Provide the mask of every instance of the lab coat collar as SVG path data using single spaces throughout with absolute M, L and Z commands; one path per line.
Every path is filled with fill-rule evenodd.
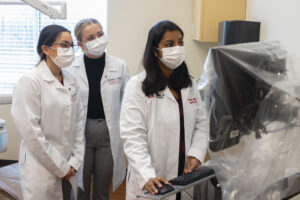
M 74 70 L 79 70 L 79 76 L 83 83 L 88 86 L 88 81 L 86 73 L 85 65 L 84 60 L 84 53 L 83 53 L 79 56 L 78 60 L 75 61 L 73 66 L 72 67 L 76 69 Z M 103 74 L 101 80 L 101 85 L 103 85 L 105 83 L 108 72 L 108 71 L 111 67 L 110 63 L 111 57 L 106 52 L 105 55 L 105 64 Z
M 183 105 L 187 101 L 189 92 L 190 92 L 191 87 L 189 87 L 181 89 L 181 93 Z M 176 102 L 177 103 L 176 99 L 175 98 L 172 93 L 168 87 L 167 87 L 162 91 L 160 93 L 165 96 L 171 100 Z M 143 82 L 146 76 L 146 72 L 144 71 L 140 73 L 138 77 L 141 82 Z
M 51 72 L 46 62 L 44 61 L 46 60 L 42 60 L 37 66 L 37 67 L 41 73 L 41 77 L 46 81 L 50 82 L 55 81 L 55 78 Z
M 47 64 L 44 60 L 40 62 L 37 67 L 38 67 L 39 71 L 41 72 L 41 76 L 45 81 L 50 82 L 54 82 L 56 88 L 64 88 L 64 87 L 54 76 L 47 65 Z M 69 85 L 67 84 L 73 85 L 75 84 L 75 80 L 68 74 L 63 70 L 62 71 L 63 75 L 64 85 Z
M 181 89 L 181 96 L 183 105 L 184 105 L 188 97 L 189 91 L 190 91 L 190 87 L 185 88 Z M 167 86 L 166 89 L 162 91 L 162 95 L 163 94 L 168 98 L 176 102 L 177 102 L 171 91 Z
M 48 82 L 52 82 L 55 81 L 55 78 L 49 68 L 45 60 L 42 60 L 37 66 L 37 67 L 41 73 L 41 77 L 46 81 Z

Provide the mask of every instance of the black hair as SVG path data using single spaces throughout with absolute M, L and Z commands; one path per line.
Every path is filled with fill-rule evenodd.
M 45 53 L 44 55 L 42 49 L 42 45 L 51 46 L 52 46 L 56 39 L 60 36 L 62 32 L 69 32 L 70 34 L 70 31 L 64 27 L 59 25 L 55 25 L 49 25 L 43 28 L 41 32 L 40 31 L 39 39 L 37 47 L 37 52 L 40 57 L 40 61 L 47 59 Z
M 170 21 L 165 20 L 159 22 L 150 29 L 146 46 L 143 57 L 143 65 L 145 69 L 146 76 L 142 84 L 142 89 L 146 96 L 149 96 L 155 94 L 159 95 L 158 92 L 164 90 L 168 84 L 171 88 L 177 91 L 187 87 L 191 86 L 192 84 L 191 78 L 188 71 L 186 63 L 184 62 L 177 68 L 172 72 L 172 73 L 168 80 L 163 74 L 159 66 L 159 58 L 153 53 L 158 51 L 158 45 L 161 40 L 166 32 L 178 30 L 182 35 L 183 38 L 184 34 L 178 25 Z

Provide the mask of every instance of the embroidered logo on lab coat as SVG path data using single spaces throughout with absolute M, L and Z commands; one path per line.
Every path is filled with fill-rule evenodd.
M 197 99 L 195 98 L 192 98 L 188 99 L 189 103 L 192 104 L 196 104 L 197 103 Z
M 162 99 L 166 96 L 163 94 L 159 94 L 161 95 L 152 94 L 154 95 L 149 95 L 149 99 L 155 98 L 160 99 Z
M 111 85 L 120 83 L 122 78 L 123 77 L 116 77 L 118 78 L 114 78 L 108 79 L 108 83 Z

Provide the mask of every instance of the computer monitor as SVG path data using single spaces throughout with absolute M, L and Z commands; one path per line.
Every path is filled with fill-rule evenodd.
M 285 79 L 286 75 L 286 52 L 283 50 L 278 42 L 253 42 L 255 43 L 240 44 L 216 47 L 210 50 L 208 57 L 213 68 L 208 70 L 214 71 L 214 78 L 208 94 L 210 107 L 210 137 L 209 148 L 213 151 L 219 151 L 238 144 L 241 136 L 252 133 L 255 133 L 257 137 L 260 137 L 260 133 L 265 131 L 262 121 L 270 121 L 274 120 L 285 121 L 291 120 L 289 116 L 295 116 L 297 111 L 283 103 L 282 92 L 271 93 L 267 98 L 271 100 L 268 105 L 269 106 L 267 118 L 263 119 L 262 117 L 258 120 L 258 112 L 261 104 L 274 84 Z

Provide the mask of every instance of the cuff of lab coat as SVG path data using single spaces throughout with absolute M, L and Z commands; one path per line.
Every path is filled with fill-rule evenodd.
M 54 173 L 60 178 L 62 178 L 66 176 L 70 168 L 70 166 L 67 162 L 63 162 L 65 163 L 60 167 L 61 168 Z
M 70 166 L 72 166 L 77 172 L 81 164 L 81 162 L 79 162 L 76 158 L 72 156 L 69 160 L 68 162 Z
M 189 153 L 188 151 L 188 156 L 191 156 L 196 158 L 202 163 L 200 164 L 204 163 L 204 159 L 206 154 L 207 153 L 196 148 L 190 148 Z
M 141 190 L 143 189 L 147 181 L 151 178 L 155 178 L 156 176 L 155 170 L 153 169 L 149 169 L 147 173 L 143 173 L 143 176 L 141 176 L 137 179 L 139 179 L 138 181 L 140 191 Z

